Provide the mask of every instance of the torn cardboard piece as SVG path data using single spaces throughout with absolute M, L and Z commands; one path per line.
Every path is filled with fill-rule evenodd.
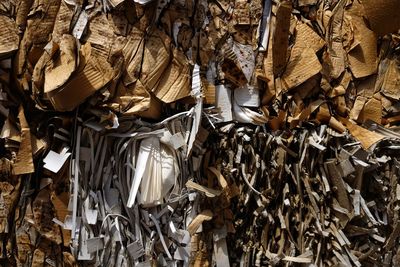
M 294 50 L 291 56 L 288 64 L 281 78 L 282 84 L 285 91 L 287 91 L 303 83 L 315 75 L 319 73 L 322 67 L 312 48 L 307 48 L 301 52 L 303 53 L 298 53 L 297 54 L 298 50 Z

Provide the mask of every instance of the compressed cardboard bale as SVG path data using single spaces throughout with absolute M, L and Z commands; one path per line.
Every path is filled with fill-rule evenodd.
M 143 1 L 112 0 L 106 1 L 9 1 L 0 3 L 0 19 L 4 25 L 0 39 L 0 226 L 0 264 L 15 266 L 120 266 L 187 265 L 246 266 L 281 265 L 350 266 L 397 265 L 399 226 L 397 222 L 400 196 L 397 165 L 400 135 L 398 129 L 400 106 L 397 90 L 399 36 L 396 28 L 395 1 L 286 1 Z

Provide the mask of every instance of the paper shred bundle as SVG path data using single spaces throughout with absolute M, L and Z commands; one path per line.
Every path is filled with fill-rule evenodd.
M 400 119 L 399 2 L 395 0 L 264 0 L 198 0 L 2 0 L 0 7 L 0 266 L 45 266 L 217 266 L 400 266 L 399 179 Z
M 337 135 L 331 129 L 324 126 L 310 128 L 277 134 L 268 132 L 259 127 L 240 127 L 234 126 L 227 132 L 220 129 L 210 139 L 210 147 L 206 154 L 210 155 L 207 165 L 220 170 L 228 183 L 226 195 L 220 195 L 221 200 L 208 203 L 216 215 L 208 224 L 210 233 L 224 232 L 223 238 L 232 264 L 247 266 L 258 266 L 306 263 L 316 266 L 372 266 L 383 262 L 394 267 L 397 261 L 392 239 L 398 235 L 396 228 L 397 216 L 393 206 L 396 202 L 396 188 L 389 185 L 397 184 L 397 148 L 398 140 L 381 142 L 373 151 L 367 151 L 348 134 Z M 230 193 L 234 189 L 241 193 L 231 199 Z M 220 210 L 229 210 L 228 216 Z M 213 179 L 213 183 L 218 187 L 217 179 Z M 199 235 L 206 236 L 208 232 L 203 232 Z M 211 145 L 218 139 L 218 145 Z M 208 178 L 203 178 L 205 184 Z

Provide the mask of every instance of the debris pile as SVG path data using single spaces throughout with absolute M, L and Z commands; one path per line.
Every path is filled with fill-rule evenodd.
M 0 6 L 0 263 L 5 266 L 271 266 L 306 264 L 311 266 L 400 266 L 399 234 L 399 164 L 400 134 L 397 126 L 400 120 L 400 27 L 399 2 L 395 0 L 234 0 L 2 0 Z

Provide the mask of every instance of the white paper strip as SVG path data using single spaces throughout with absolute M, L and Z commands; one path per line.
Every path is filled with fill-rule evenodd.
M 238 105 L 248 107 L 257 107 L 257 109 L 260 105 L 260 103 L 259 90 L 253 86 L 244 86 L 238 88 L 234 90 L 234 98 Z
M 146 169 L 148 160 L 149 160 L 150 154 L 153 148 L 153 147 L 157 141 L 155 138 L 147 138 L 142 141 L 141 144 L 137 161 L 140 164 L 137 164 L 129 196 L 127 203 L 127 208 L 132 208 L 135 202 L 139 187 Z
M 58 173 L 58 172 L 62 167 L 71 154 L 72 153 L 68 152 L 69 148 L 68 147 L 64 147 L 60 154 L 57 153 L 51 150 L 46 156 L 43 161 L 45 164 L 44 163 L 44 168 L 53 172 L 54 173 Z
M 226 87 L 224 86 L 226 85 L 217 85 L 216 88 L 216 107 L 220 109 L 220 113 L 222 118 L 224 122 L 232 121 L 233 118 L 232 113 L 232 111 L 231 90 Z

